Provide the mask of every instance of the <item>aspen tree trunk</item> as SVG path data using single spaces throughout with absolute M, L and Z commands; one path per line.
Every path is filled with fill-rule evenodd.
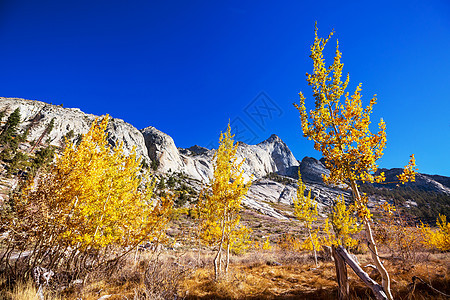
M 336 273 L 336 279 L 338 283 L 338 299 L 341 300 L 345 300 L 349 299 L 349 287 L 347 269 L 345 262 L 339 253 L 336 252 L 336 250 L 335 246 L 332 246 L 332 255 L 334 259 L 335 263 Z
M 226 238 L 226 242 L 227 248 L 225 264 L 225 275 L 228 275 L 228 271 L 230 254 L 230 239 L 232 232 L 231 228 L 229 227 L 228 226 L 226 231 L 228 232 Z M 229 214 L 226 219 L 227 223 L 229 224 L 231 221 L 231 217 Z
M 312 237 L 311 230 L 312 229 L 308 228 L 308 231 L 310 239 L 312 244 L 314 256 L 315 262 L 316 267 L 318 267 L 317 254 L 316 247 Z
M 221 238 L 219 246 L 218 252 L 214 260 L 215 274 L 215 279 L 216 281 L 219 279 L 222 267 L 222 252 L 225 235 L 225 223 L 226 209 L 225 209 L 223 214 L 221 228 L 222 226 L 222 231 Z
M 219 248 L 214 260 L 215 278 L 216 282 L 219 279 L 221 270 L 221 259 L 222 261 L 221 253 L 222 255 L 223 238 L 220 243 Z
M 374 240 L 370 224 L 370 220 L 364 218 L 363 223 L 365 228 L 366 236 L 368 242 L 368 246 L 371 253 L 370 253 L 373 261 L 381 275 L 382 279 L 382 286 L 386 295 L 389 300 L 393 300 L 393 297 L 391 293 L 390 286 L 390 278 L 388 273 L 386 269 L 383 265 L 379 257 L 375 241 Z M 360 202 L 361 197 L 358 189 L 356 184 L 352 179 L 351 185 L 355 200 Z
M 228 241 L 227 246 L 226 261 L 225 270 L 225 274 L 228 275 L 229 260 L 230 256 L 230 244 Z
M 200 234 L 198 231 L 197 238 L 198 249 L 197 253 L 198 251 L 197 255 L 198 253 L 197 258 L 197 269 L 200 265 L 200 253 L 201 245 L 200 238 Z M 198 229 L 199 231 L 199 228 Z
M 389 275 L 387 271 L 383 265 L 379 257 L 376 245 L 373 236 L 369 220 L 365 220 L 364 222 L 366 233 L 366 237 L 368 241 L 368 246 L 370 250 L 372 259 L 381 275 L 382 279 L 382 286 L 389 300 L 393 300 L 393 297 L 391 293 L 390 286 L 390 279 Z

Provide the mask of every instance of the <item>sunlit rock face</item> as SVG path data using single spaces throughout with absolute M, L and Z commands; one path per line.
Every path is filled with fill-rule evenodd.
M 60 146 L 68 134 L 72 136 L 72 140 L 76 139 L 78 135 L 87 133 L 93 122 L 99 116 L 83 113 L 79 108 L 64 108 L 60 106 L 53 105 L 38 101 L 13 98 L 0 98 L 0 110 L 6 110 L 6 116 L 19 107 L 22 121 L 19 128 L 23 131 L 26 127 L 31 127 L 29 134 L 27 139 L 31 141 L 39 139 L 49 123 L 54 119 L 54 127 L 50 134 L 45 136 L 45 140 L 49 140 L 52 145 Z M 120 119 L 110 118 L 107 130 L 110 143 L 113 145 L 122 142 L 126 154 L 130 154 L 134 147 L 138 155 L 148 160 L 147 149 L 142 135 L 136 128 Z
M 238 145 L 237 157 L 240 159 L 245 159 L 243 166 L 244 172 L 248 175 L 254 178 L 260 178 L 272 173 L 277 173 L 286 176 L 291 176 L 295 171 L 299 164 L 290 150 L 284 142 L 277 136 L 273 134 L 266 140 L 256 145 L 250 145 L 240 142 Z
M 163 172 L 173 171 L 182 172 L 194 178 L 207 181 L 211 178 L 213 169 L 214 149 L 210 150 L 199 146 L 195 146 L 185 149 L 177 148 L 172 138 L 166 134 L 151 126 L 141 130 L 144 137 L 148 152 L 149 157 L 153 160 L 158 160 L 160 164 L 159 170 Z M 254 179 L 263 177 L 270 173 L 278 173 L 282 175 L 291 175 L 295 171 L 299 164 L 286 144 L 276 135 L 272 135 L 270 138 L 256 145 L 248 145 L 239 141 L 236 155 L 239 162 L 244 160 L 242 168 L 247 179 Z
M 337 196 L 342 194 L 347 200 L 351 200 L 351 194 L 345 190 L 324 185 L 322 179 L 322 174 L 330 174 L 322 162 L 314 158 L 306 157 L 299 163 L 288 147 L 278 136 L 273 134 L 267 140 L 255 145 L 249 145 L 238 141 L 237 157 L 238 161 L 245 160 L 242 167 L 246 179 L 253 182 L 246 197 L 243 201 L 244 205 L 262 213 L 280 219 L 286 219 L 286 214 L 276 209 L 273 204 L 280 204 L 291 205 L 296 194 L 298 171 L 300 170 L 303 180 L 318 204 L 320 211 L 327 212 Z M 215 150 L 206 148 L 196 145 L 186 149 L 176 147 L 174 140 L 170 136 L 151 126 L 139 130 L 121 119 L 111 118 L 107 128 L 108 140 L 112 146 L 122 142 L 126 155 L 135 149 L 137 155 L 146 160 L 149 165 L 151 161 L 159 161 L 158 172 L 164 174 L 170 172 L 181 172 L 191 178 L 187 183 L 197 190 L 212 177 L 214 156 Z M 63 145 L 66 137 L 71 136 L 71 140 L 74 141 L 88 131 L 95 119 L 104 117 L 87 114 L 76 108 L 66 108 L 38 101 L 0 97 L 0 111 L 5 111 L 6 117 L 19 106 L 22 122 L 19 129 L 23 132 L 27 128 L 31 128 L 28 137 L 28 141 L 37 141 L 42 135 L 49 123 L 54 119 L 54 128 L 42 143 L 49 142 L 57 147 Z M 450 194 L 449 177 L 435 175 L 417 174 L 415 183 L 409 183 L 409 186 L 423 190 Z M 401 169 L 384 170 L 388 181 L 392 181 L 400 173 Z M 368 204 L 374 206 L 381 199 L 371 197 Z M 278 174 L 280 180 L 269 179 L 267 175 L 273 173 Z
M 302 178 L 303 181 L 305 182 L 322 183 L 323 181 L 322 177 L 323 173 L 328 175 L 330 173 L 320 161 L 314 158 L 310 157 L 304 157 L 301 162 L 300 165 L 300 171 Z M 296 173 L 296 177 L 298 177 Z

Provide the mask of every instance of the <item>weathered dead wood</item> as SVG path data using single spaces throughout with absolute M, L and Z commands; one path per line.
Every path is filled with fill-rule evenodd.
M 342 258 L 353 270 L 358 277 L 372 290 L 377 300 L 383 300 L 388 299 L 385 292 L 382 287 L 382 286 L 369 277 L 369 276 L 351 257 L 348 253 L 342 246 L 338 246 L 335 250 L 336 254 Z
M 338 299 L 341 300 L 345 300 L 349 299 L 349 288 L 348 277 L 347 268 L 344 260 L 342 256 L 338 253 L 337 252 L 335 246 L 332 246 L 331 249 L 335 264 L 336 272 L 336 278 L 338 285 Z

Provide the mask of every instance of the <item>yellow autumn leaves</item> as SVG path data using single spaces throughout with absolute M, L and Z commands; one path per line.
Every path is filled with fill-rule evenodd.
M 168 213 L 171 207 L 171 202 L 169 198 L 152 199 L 152 183 L 146 174 L 141 174 L 140 161 L 133 150 L 130 156 L 124 154 L 122 144 L 118 144 L 113 148 L 108 144 L 106 131 L 109 117 L 107 116 L 100 121 L 94 121 L 88 133 L 83 136 L 81 142 L 77 147 L 69 141 L 63 152 L 49 172 L 40 179 L 36 186 L 31 185 L 24 191 L 23 202 L 36 201 L 33 205 L 39 205 L 41 210 L 45 211 L 43 226 L 56 228 L 57 235 L 56 240 L 63 243 L 67 243 L 80 249 L 97 249 L 111 245 L 120 246 L 135 246 L 144 240 L 159 235 L 167 222 Z
M 335 203 L 331 208 L 331 212 L 324 222 L 323 226 L 316 226 L 316 229 L 313 229 L 313 225 L 317 220 L 319 215 L 315 201 L 311 196 L 311 190 L 305 195 L 306 186 L 302 181 L 300 171 L 299 174 L 297 193 L 297 197 L 293 199 L 294 209 L 294 213 L 297 218 L 307 230 L 308 235 L 306 239 L 299 249 L 313 250 L 316 258 L 316 251 L 321 250 L 322 246 L 342 245 L 347 248 L 355 247 L 359 242 L 352 237 L 362 229 L 351 212 L 355 210 L 353 204 L 348 210 L 343 196 L 337 196 Z M 320 231 L 323 234 L 319 237 Z
M 445 215 L 439 214 L 439 218 L 435 221 L 438 228 L 435 230 L 431 229 L 428 225 L 421 224 L 421 229 L 425 245 L 431 248 L 437 249 L 441 251 L 450 251 L 450 223 L 448 223 Z
M 383 175 L 373 175 L 377 168 L 376 161 L 382 156 L 386 143 L 385 123 L 382 119 L 379 124 L 379 131 L 374 135 L 369 129 L 371 109 L 376 102 L 376 95 L 372 98 L 366 108 L 362 108 L 361 99 L 361 83 L 350 97 L 345 91 L 349 83 L 349 74 L 344 82 L 341 81 L 343 65 L 341 61 L 341 53 L 337 44 L 334 61 L 332 65 L 327 68 L 323 56 L 323 51 L 333 32 L 326 39 L 318 37 L 316 27 L 314 43 L 311 47 L 311 56 L 314 66 L 314 74 L 307 74 L 307 82 L 312 87 L 315 100 L 315 109 L 308 113 L 306 109 L 305 96 L 300 92 L 300 104 L 294 104 L 299 111 L 304 135 L 314 141 L 315 150 L 321 151 L 326 160 L 325 164 L 330 171 L 330 175 L 324 175 L 325 183 L 334 184 L 349 183 L 349 180 L 360 180 L 364 182 L 382 181 Z M 345 97 L 344 103 L 341 103 L 341 96 Z
M 243 160 L 239 162 L 236 156 L 237 146 L 234 142 L 229 123 L 227 131 L 220 134 L 220 145 L 215 154 L 213 176 L 209 184 L 203 189 L 198 201 L 197 207 L 199 212 L 200 219 L 199 230 L 201 240 L 208 245 L 216 247 L 217 253 L 215 260 L 215 276 L 217 280 L 222 273 L 227 273 L 230 251 L 240 252 L 249 247 L 251 243 L 249 239 L 250 229 L 240 224 L 240 217 L 241 203 L 249 188 L 249 183 L 245 181 L 242 168 Z M 225 250 L 225 257 L 221 254 Z
M 361 84 L 358 85 L 352 95 L 345 91 L 349 83 L 349 75 L 347 74 L 345 81 L 341 81 L 343 66 L 341 59 L 342 54 L 337 43 L 333 62 L 330 66 L 326 66 L 323 54 L 324 49 L 334 32 L 332 32 L 325 38 L 318 38 L 318 30 L 316 25 L 314 42 L 311 47 L 311 58 L 313 62 L 313 74 L 306 73 L 308 83 L 312 88 L 314 100 L 314 109 L 308 112 L 306 108 L 306 99 L 302 92 L 299 93 L 300 99 L 299 104 L 293 103 L 300 114 L 303 135 L 314 142 L 314 148 L 322 153 L 325 160 L 325 164 L 330 173 L 322 175 L 325 183 L 335 185 L 345 185 L 351 189 L 354 202 L 353 208 L 364 225 L 367 239 L 374 263 L 382 276 L 382 285 L 388 299 L 393 299 L 390 289 L 390 277 L 379 258 L 370 223 L 372 215 L 367 205 L 369 198 L 359 192 L 358 182 L 384 182 L 385 178 L 383 173 L 376 174 L 378 168 L 377 160 L 381 158 L 386 144 L 386 125 L 381 118 L 377 133 L 372 133 L 369 127 L 370 123 L 370 115 L 376 100 L 376 95 L 370 99 L 368 106 L 363 109 L 361 97 Z M 403 184 L 406 180 L 414 180 L 415 165 L 414 156 L 411 156 L 411 161 L 405 169 L 403 174 L 398 177 Z M 340 209 L 341 204 L 343 212 L 348 212 L 342 199 L 338 200 L 335 209 Z M 335 232 L 350 229 L 344 226 L 340 228 L 334 225 Z M 351 221 L 342 215 L 342 225 Z
M 300 103 L 295 105 L 300 114 L 303 135 L 314 142 L 315 149 L 322 152 L 326 166 L 330 171 L 329 175 L 323 174 L 324 183 L 337 185 L 344 184 L 355 190 L 357 181 L 373 183 L 374 182 L 381 183 L 385 181 L 384 173 L 376 173 L 378 166 L 376 162 L 382 157 L 386 142 L 386 123 L 381 119 L 378 125 L 378 132 L 374 133 L 370 131 L 370 115 L 376 100 L 376 95 L 370 99 L 368 107 L 363 108 L 361 97 L 361 84 L 358 85 L 351 96 L 345 91 L 349 83 L 349 74 L 343 83 L 342 79 L 343 64 L 341 60 L 342 54 L 339 50 L 339 42 L 337 44 L 333 63 L 327 67 L 323 55 L 324 48 L 332 36 L 333 32 L 326 38 L 319 38 L 316 26 L 314 43 L 311 47 L 311 56 L 314 68 L 312 74 L 307 73 L 307 82 L 312 88 L 315 101 L 315 109 L 308 112 L 305 103 L 306 99 L 302 92 L 299 93 Z M 415 157 L 411 154 L 411 160 L 404 170 L 403 174 L 397 176 L 400 182 L 414 181 L 415 167 Z M 363 196 L 355 195 L 357 201 L 356 206 L 358 214 L 361 218 L 370 219 L 371 215 L 366 205 L 367 200 Z M 343 96 L 345 101 L 340 101 Z

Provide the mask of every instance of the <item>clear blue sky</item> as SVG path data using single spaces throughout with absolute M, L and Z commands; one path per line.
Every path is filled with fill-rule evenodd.
M 359 82 L 363 83 L 363 97 L 367 102 L 375 92 L 379 99 L 372 116 L 375 125 L 382 116 L 387 124 L 388 143 L 385 155 L 380 162 L 381 167 L 401 167 L 406 164 L 411 153 L 415 153 L 420 172 L 450 176 L 450 1 L 445 1 L 129 1 L 37 1 L 3 0 L 0 4 L 0 96 L 33 99 L 79 108 L 87 113 L 111 115 L 125 120 L 140 129 L 151 125 L 171 135 L 179 147 L 188 147 L 194 144 L 208 147 L 217 143 L 219 132 L 225 128 L 229 119 L 238 130 L 238 138 L 250 142 L 260 142 L 275 132 L 287 143 L 299 160 L 306 156 L 320 157 L 310 142 L 302 137 L 298 113 L 291 103 L 298 101 L 298 91 L 304 91 L 312 102 L 310 89 L 305 80 L 305 73 L 313 71 L 308 49 L 314 38 L 314 21 L 318 22 L 319 34 L 325 36 L 334 28 L 343 53 L 344 71 L 350 73 L 352 91 Z M 330 56 L 334 50 L 335 38 L 327 48 Z

